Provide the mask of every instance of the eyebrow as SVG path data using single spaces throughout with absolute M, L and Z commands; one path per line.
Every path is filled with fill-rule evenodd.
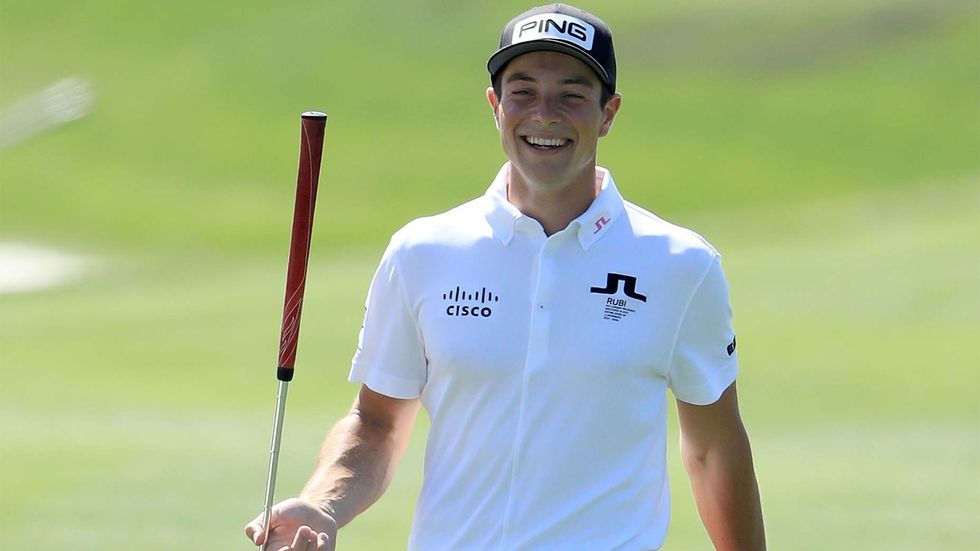
M 564 85 L 581 85 L 590 88 L 594 88 L 595 86 L 591 79 L 581 76 L 573 76 L 561 80 L 560 83 Z M 507 83 L 518 81 L 536 82 L 537 80 L 527 73 L 519 72 L 515 72 L 506 79 Z

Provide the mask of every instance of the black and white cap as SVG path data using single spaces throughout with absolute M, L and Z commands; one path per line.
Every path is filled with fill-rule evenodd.
M 555 51 L 570 55 L 582 61 L 594 71 L 607 90 L 614 93 L 616 89 L 616 63 L 611 31 L 601 19 L 584 10 L 564 4 L 558 3 L 533 8 L 517 16 L 506 25 L 501 35 L 498 49 L 489 59 L 487 65 L 492 81 L 514 57 L 536 51 Z

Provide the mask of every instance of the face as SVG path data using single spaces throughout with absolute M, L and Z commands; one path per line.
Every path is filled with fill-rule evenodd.
M 593 186 L 597 144 L 599 138 L 608 133 L 621 101 L 617 93 L 605 106 L 600 106 L 601 85 L 597 76 L 581 61 L 562 53 L 545 51 L 521 55 L 509 62 L 501 76 L 499 99 L 490 87 L 486 93 L 493 109 L 503 148 L 512 165 L 511 180 L 518 178 L 530 188 L 553 190 L 577 183 Z

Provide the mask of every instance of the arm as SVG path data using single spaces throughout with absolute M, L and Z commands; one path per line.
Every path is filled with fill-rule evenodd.
M 335 549 L 337 530 L 373 504 L 385 491 L 406 448 L 420 401 L 389 398 L 363 385 L 349 413 L 334 426 L 323 443 L 315 471 L 298 498 L 286 500 L 273 507 L 269 549 L 306 549 L 307 543 L 316 545 L 316 549 Z M 265 541 L 261 515 L 246 525 L 246 534 L 257 546 Z
M 766 547 L 759 491 L 754 471 L 749 440 L 739 415 L 735 384 L 734 382 L 715 403 L 705 406 L 692 405 L 679 400 L 677 404 L 681 434 L 681 452 L 684 465 L 689 475 L 694 496 L 701 519 L 716 549 L 720 551 L 763 551 Z
M 322 447 L 315 472 L 300 494 L 300 499 L 313 503 L 327 511 L 341 528 L 379 499 L 394 476 L 395 470 L 406 448 L 420 401 L 396 399 L 372 391 L 364 385 L 347 416 L 338 423 L 327 437 Z

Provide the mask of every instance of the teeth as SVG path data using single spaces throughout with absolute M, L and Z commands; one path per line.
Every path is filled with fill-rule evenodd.
M 527 142 L 533 145 L 539 146 L 556 147 L 562 146 L 566 144 L 568 140 L 561 138 L 542 138 L 530 136 L 526 136 L 525 138 Z

